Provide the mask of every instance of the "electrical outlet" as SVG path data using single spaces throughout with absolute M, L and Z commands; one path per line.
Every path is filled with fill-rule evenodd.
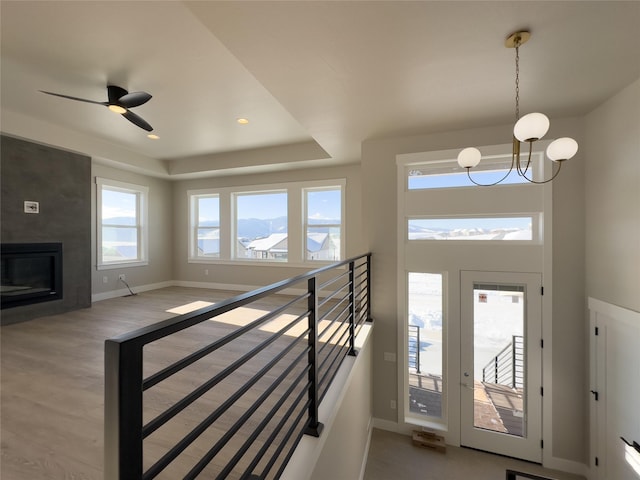
M 119 274 L 118 277 L 119 280 L 124 281 L 126 280 L 126 275 L 124 274 Z
M 395 353 L 391 352 L 384 352 L 384 360 L 390 362 L 394 362 L 396 361 L 396 357 Z
M 390 408 L 394 410 L 396 409 L 396 401 L 394 400 L 390 400 Z

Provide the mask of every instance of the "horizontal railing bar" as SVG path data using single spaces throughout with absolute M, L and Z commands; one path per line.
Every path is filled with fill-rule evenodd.
M 348 348 L 342 348 L 338 353 L 338 354 L 334 356 L 334 359 L 327 369 L 325 374 L 321 378 L 319 383 L 322 385 L 324 384 L 324 381 L 328 374 L 333 371 L 331 377 L 327 383 L 327 389 L 326 387 L 320 397 L 320 403 L 324 398 L 324 397 L 328 391 L 328 389 L 337 374 L 338 370 L 337 368 L 332 370 L 333 365 L 339 357 L 341 363 L 347 355 L 349 350 Z
M 358 283 L 354 283 L 356 290 L 360 291 L 364 290 L 364 286 L 363 288 L 362 285 L 367 283 L 367 279 L 366 275 L 365 278 Z M 361 277 L 355 277 L 354 280 L 354 282 L 359 278 Z M 363 274 L 364 276 L 364 273 Z
M 338 301 L 335 305 L 321 316 L 318 319 L 318 324 L 322 321 L 331 314 L 332 314 L 334 310 L 338 308 L 342 305 L 345 300 L 349 301 L 349 297 L 348 292 L 343 298 Z M 348 307 L 350 305 L 347 305 L 347 309 Z
M 318 291 L 320 291 L 344 277 L 349 275 L 349 270 L 346 270 L 340 274 L 333 277 L 321 284 L 317 287 Z
M 308 334 L 309 330 L 307 329 L 266 365 L 221 405 L 190 432 L 151 467 L 145 472 L 144 479 L 149 479 L 154 478 L 204 432 L 221 416 L 245 393 L 256 383 L 274 366 L 283 358 Z M 283 373 L 272 384 L 274 390 L 306 354 L 308 354 L 309 349 L 308 344 L 305 348 Z
M 330 359 L 334 351 L 337 347 L 341 347 L 341 349 L 347 347 L 346 342 L 342 343 L 346 333 L 348 338 L 349 331 L 349 325 L 345 323 L 346 324 L 342 324 L 346 327 L 343 331 L 342 334 L 338 340 L 331 348 L 327 354 L 325 358 L 320 364 L 320 368 L 323 368 L 325 363 Z M 325 377 L 327 373 L 332 368 L 333 362 L 331 363 L 321 378 L 319 383 L 321 384 Z M 326 345 L 332 345 L 327 343 Z M 339 331 L 339 329 L 336 330 Z
M 274 429 L 267 439 L 250 465 L 250 469 L 253 470 L 257 465 L 273 442 L 284 426 L 294 411 L 297 404 L 300 400 L 300 395 L 288 409 L 283 417 L 274 428 Z M 302 417 L 306 412 L 311 402 L 309 399 L 291 423 L 291 426 L 285 436 L 285 438 L 289 438 L 294 430 L 299 424 Z M 259 477 L 264 478 L 283 449 L 286 442 L 281 442 L 276 449 L 275 454 L 271 456 L 271 460 L 267 465 Z M 304 429 L 300 429 L 298 439 L 302 437 Z M 304 425 L 308 425 L 308 420 Z M 222 476 L 218 478 L 222 480 Z
M 331 294 L 323 297 L 321 301 L 318 302 L 318 307 L 321 307 L 340 293 L 340 292 L 349 287 L 350 283 L 348 282 L 338 289 L 334 290 Z
M 263 478 L 269 473 L 276 461 L 278 459 L 286 444 L 286 442 L 281 442 L 276 449 L 275 453 L 274 453 L 262 472 Z M 290 438 L 293 434 L 302 417 L 306 410 L 301 410 L 298 414 L 286 433 L 284 438 Z M 296 443 L 298 442 L 304 432 L 305 431 L 301 429 L 296 439 Z M 281 465 L 281 469 L 285 466 L 284 461 Z M 274 477 L 279 479 L 279 476 Z
M 256 401 L 225 433 L 202 457 L 194 466 L 184 478 L 195 478 L 211 461 L 224 447 L 258 408 L 270 396 L 274 389 L 270 387 L 260 396 L 259 401 Z M 266 423 L 263 419 L 264 426 L 258 425 L 256 431 L 258 434 L 262 432 L 271 419 L 280 408 L 284 402 L 298 385 L 303 378 L 308 374 L 309 369 L 305 368 L 296 378 L 286 391 L 265 417 Z M 228 473 L 226 470 L 229 466 L 229 462 L 218 477 L 225 478 Z M 296 404 L 307 391 L 304 387 L 296 400 Z M 256 440 L 254 439 L 247 445 L 247 449 Z
M 339 320 L 343 324 L 345 319 L 341 320 L 340 320 L 342 316 L 346 313 L 348 313 L 350 309 L 350 305 L 348 303 L 338 314 L 331 319 L 325 329 L 318 333 L 318 340 L 320 340 L 325 334 L 333 325 L 335 323 Z M 324 319 L 324 315 L 323 318 L 321 319 Z
M 318 347 L 318 355 L 320 355 L 327 346 L 332 344 L 330 343 L 338 333 L 342 330 L 342 338 L 344 335 L 344 331 L 348 332 L 349 328 L 348 319 L 350 318 L 348 314 L 344 321 L 341 321 L 340 324 L 334 331 L 330 337 L 322 342 L 322 346 Z M 330 327 L 326 327 L 325 331 L 329 328 Z M 320 368 L 322 368 L 322 364 L 320 364 Z M 338 320 L 334 320 L 333 323 L 334 323 Z
M 213 316 L 217 316 L 265 297 L 290 287 L 295 284 L 304 281 L 341 266 L 347 265 L 351 262 L 364 257 L 371 257 L 369 253 L 331 264 L 306 273 L 277 282 L 271 285 L 250 291 L 222 301 L 214 305 L 196 311 L 159 322 L 118 336 L 110 340 L 120 343 L 135 341 L 141 345 L 144 345 L 209 319 Z
M 144 438 L 160 427 L 228 376 L 283 335 L 286 331 L 306 317 L 300 316 L 286 325 L 234 362 L 220 372 L 215 376 L 187 395 L 145 425 L 142 430 Z
M 241 327 L 226 335 L 218 340 L 178 361 L 143 380 L 143 391 L 150 388 L 199 360 L 205 356 L 247 333 L 256 327 L 265 323 L 286 310 L 292 305 L 303 299 L 307 298 L 308 294 L 296 298 L 246 325 Z M 307 310 L 306 315 L 310 314 Z
M 274 417 L 289 396 L 293 391 L 295 386 L 297 386 L 303 375 L 300 375 L 281 398 L 277 404 L 273 406 L 271 410 L 267 413 L 251 435 L 245 441 L 225 467 L 220 473 L 217 478 L 224 479 L 232 470 L 244 455 L 249 448 L 255 441 L 260 433 L 262 433 L 266 427 Z M 309 384 L 307 383 L 306 387 L 301 390 L 295 400 L 282 417 L 281 423 L 290 420 L 290 415 L 295 407 L 306 394 L 306 388 Z M 263 445 L 268 447 L 272 443 L 273 439 L 269 438 Z M 303 411 L 304 413 L 308 407 L 308 402 Z M 302 373 L 307 373 L 307 371 Z

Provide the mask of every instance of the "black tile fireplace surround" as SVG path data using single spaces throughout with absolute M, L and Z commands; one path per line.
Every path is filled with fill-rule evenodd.
M 1 245 L 1 281 L 0 296 L 2 309 L 61 299 L 63 298 L 62 277 L 62 243 L 7 243 Z

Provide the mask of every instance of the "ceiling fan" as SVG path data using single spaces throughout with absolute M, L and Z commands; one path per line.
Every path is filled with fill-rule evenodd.
M 111 85 L 107 86 L 108 101 L 103 102 L 86 99 L 40 90 L 43 93 L 64 98 L 78 101 L 106 106 L 113 112 L 118 113 L 137 126 L 147 131 L 151 132 L 153 129 L 150 124 L 141 117 L 128 109 L 139 106 L 149 101 L 153 97 L 148 93 L 143 91 L 130 93 L 122 87 Z

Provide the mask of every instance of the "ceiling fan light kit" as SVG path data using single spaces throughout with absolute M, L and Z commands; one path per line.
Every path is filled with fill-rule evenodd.
M 120 114 L 135 125 L 149 132 L 153 131 L 151 125 L 138 115 L 129 110 L 130 109 L 144 104 L 149 101 L 152 97 L 149 93 L 141 91 L 129 93 L 126 89 L 115 85 L 107 85 L 107 91 L 108 101 L 103 102 L 80 98 L 41 90 L 42 93 L 72 100 L 101 105 L 106 106 L 110 111 Z
M 515 81 L 515 107 L 516 121 L 513 131 L 513 145 L 511 165 L 507 173 L 499 181 L 488 184 L 482 184 L 474 180 L 471 176 L 470 170 L 480 163 L 482 156 L 481 152 L 475 147 L 469 147 L 462 150 L 458 156 L 458 163 L 460 167 L 465 168 L 468 176 L 472 183 L 481 186 L 491 186 L 499 184 L 507 178 L 515 167 L 517 173 L 530 183 L 541 184 L 550 182 L 558 175 L 562 162 L 571 158 L 577 153 L 578 144 L 574 139 L 567 137 L 556 139 L 547 147 L 546 156 L 559 166 L 548 180 L 536 180 L 527 175 L 531 162 L 532 144 L 542 138 L 548 132 L 550 124 L 548 117 L 540 112 L 530 113 L 520 117 L 519 108 L 519 48 L 530 39 L 531 35 L 529 31 L 518 31 L 506 37 L 505 44 L 506 48 L 514 48 L 516 52 L 515 59 L 516 70 Z M 526 161 L 521 161 L 521 143 L 529 143 L 529 151 Z

